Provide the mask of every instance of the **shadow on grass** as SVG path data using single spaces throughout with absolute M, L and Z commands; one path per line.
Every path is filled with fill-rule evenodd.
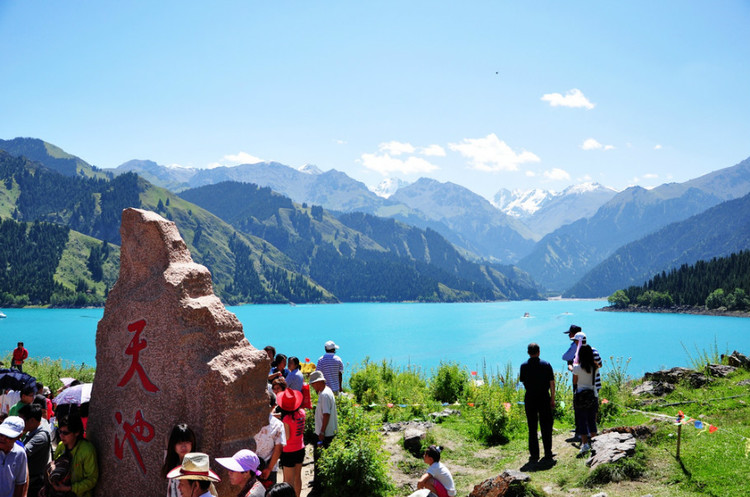
M 531 472 L 544 471 L 552 469 L 557 463 L 557 461 L 553 459 L 542 459 L 536 462 L 532 461 L 529 461 L 519 468 L 521 472 Z

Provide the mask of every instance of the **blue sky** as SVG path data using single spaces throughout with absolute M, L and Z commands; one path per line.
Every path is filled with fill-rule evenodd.
M 373 187 L 387 176 L 413 181 L 422 176 L 458 183 L 490 198 L 499 188 L 542 188 L 556 190 L 587 180 L 620 189 L 633 184 L 652 186 L 671 181 L 683 181 L 732 165 L 750 156 L 750 1 L 507 2 L 363 2 L 147 1 L 53 2 L 0 0 L 0 138 L 39 137 L 99 167 L 110 168 L 133 158 L 200 168 L 269 159 L 297 167 L 309 162 L 325 170 L 336 168 Z

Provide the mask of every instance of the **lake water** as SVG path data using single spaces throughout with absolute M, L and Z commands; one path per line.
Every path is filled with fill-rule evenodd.
M 607 363 L 610 357 L 632 358 L 627 372 L 633 376 L 664 367 L 690 366 L 689 353 L 694 356 L 717 347 L 722 352 L 737 350 L 750 355 L 750 318 L 685 315 L 595 312 L 605 301 L 558 301 L 451 304 L 413 304 L 259 305 L 228 307 L 242 321 L 247 339 L 258 349 L 271 343 L 280 352 L 316 361 L 323 352 L 323 342 L 333 340 L 341 346 L 339 353 L 349 370 L 367 356 L 376 361 L 386 359 L 400 366 L 418 366 L 428 373 L 442 361 L 456 361 L 472 370 L 481 371 L 484 363 L 489 373 L 503 368 L 509 360 L 516 369 L 527 358 L 526 345 L 533 341 L 540 344 L 542 357 L 550 362 L 556 370 L 563 370 L 562 354 L 570 342 L 565 332 L 572 323 L 581 326 Z M 61 358 L 78 363 L 95 364 L 95 342 L 96 326 L 103 313 L 103 309 L 6 309 L 7 319 L 0 319 L 1 336 L 0 352 L 9 353 L 21 339 L 33 357 Z

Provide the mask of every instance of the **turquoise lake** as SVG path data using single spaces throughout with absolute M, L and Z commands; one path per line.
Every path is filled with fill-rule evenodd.
M 664 367 L 690 366 L 689 353 L 696 357 L 699 351 L 710 351 L 717 347 L 722 352 L 737 350 L 750 355 L 750 318 L 662 314 L 596 312 L 606 301 L 555 301 L 542 302 L 512 302 L 456 304 L 413 304 L 259 305 L 228 307 L 243 323 L 246 338 L 258 349 L 271 344 L 280 352 L 316 361 L 323 352 L 323 342 L 333 339 L 340 347 L 339 354 L 349 370 L 368 356 L 375 361 L 386 359 L 400 366 L 418 366 L 428 373 L 442 361 L 456 361 L 471 370 L 481 371 L 484 363 L 489 373 L 503 368 L 509 360 L 516 369 L 526 358 L 526 345 L 533 341 L 540 344 L 542 357 L 550 362 L 556 370 L 563 370 L 562 354 L 570 343 L 564 332 L 572 323 L 581 326 L 607 363 L 610 357 L 632 358 L 627 372 L 633 376 Z M 21 339 L 33 357 L 61 358 L 78 363 L 95 364 L 95 337 L 97 324 L 104 309 L 5 309 L 6 319 L 1 319 L 2 337 L 0 352 L 9 353 Z

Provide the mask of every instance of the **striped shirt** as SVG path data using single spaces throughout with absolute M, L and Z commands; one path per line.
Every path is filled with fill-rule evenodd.
M 574 340 L 570 346 L 568 350 L 563 354 L 562 359 L 568 362 L 568 364 L 572 364 L 575 354 L 577 348 L 577 344 Z M 600 372 L 601 368 L 599 366 L 596 371 L 595 385 L 597 393 L 601 390 L 602 385 Z M 594 359 L 597 365 L 602 364 L 601 358 L 599 353 L 597 349 L 592 346 L 592 350 L 594 357 Z M 583 340 L 583 345 L 585 345 L 587 341 Z
M 323 373 L 327 385 L 335 394 L 341 390 L 341 386 L 339 382 L 339 372 L 343 373 L 344 366 L 342 360 L 332 352 L 328 352 L 319 358 L 315 368 Z

